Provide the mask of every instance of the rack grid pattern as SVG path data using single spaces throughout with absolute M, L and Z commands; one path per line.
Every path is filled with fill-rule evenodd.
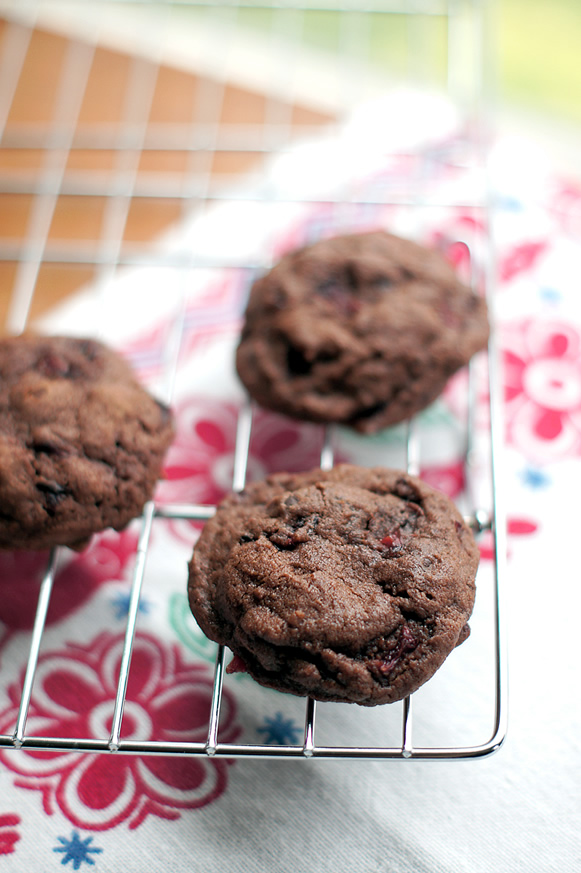
M 468 80 L 472 107 L 480 105 L 482 55 L 471 53 L 472 71 L 465 78 L 458 72 L 466 61 L 465 40 L 469 31 L 478 46 L 482 39 L 482 5 L 478 2 L 373 3 L 360 10 L 357 4 L 281 4 L 269 9 L 258 3 L 94 3 L 111 11 L 147 13 L 144 43 L 131 53 L 112 47 L 98 34 L 89 40 L 81 27 L 63 35 L 54 29 L 67 9 L 71 20 L 83 20 L 85 4 L 71 0 L 67 3 L 24 3 L 18 16 L 5 15 L 0 35 L 0 265 L 6 293 L 3 314 L 7 333 L 18 333 L 60 299 L 62 284 L 69 293 L 88 280 L 104 289 L 122 267 L 168 265 L 187 273 L 200 268 L 236 268 L 250 272 L 269 266 L 269 259 L 251 261 L 222 256 L 160 252 L 152 243 L 158 233 L 193 209 L 207 210 L 217 203 L 250 196 L 233 183 L 245 173 L 259 172 L 266 159 L 292 148 L 300 137 L 337 126 L 346 107 L 336 98 L 339 93 L 353 106 L 366 96 L 367 81 L 350 75 L 353 66 L 340 60 L 372 37 L 378 18 L 404 21 L 412 59 L 419 56 L 414 40 L 432 18 L 446 38 L 445 85 L 462 101 Z M 214 513 L 214 506 L 147 504 L 142 517 L 111 730 L 106 738 L 43 737 L 27 734 L 27 721 L 40 649 L 60 551 L 52 552 L 41 584 L 22 697 L 14 732 L 0 737 L 0 746 L 48 750 L 253 757 L 439 759 L 481 757 L 498 749 L 506 731 L 506 663 L 502 589 L 506 548 L 498 462 L 500 439 L 497 354 L 493 334 L 486 361 L 490 422 L 490 505 L 471 504 L 466 515 L 475 531 L 492 530 L 495 545 L 493 638 L 495 698 L 491 734 L 476 745 L 416 747 L 412 734 L 412 697 L 401 703 L 401 742 L 392 746 L 328 746 L 317 743 L 315 701 L 306 701 L 303 741 L 290 745 L 220 743 L 219 723 L 226 655 L 220 648 L 215 665 L 211 712 L 205 742 L 164 743 L 121 739 L 123 714 L 142 587 L 152 528 L 159 518 L 203 521 Z M 179 70 L 168 64 L 165 40 L 183 11 L 212 15 L 203 26 L 220 28 L 223 52 L 219 71 L 210 65 L 203 73 Z M 333 15 L 338 50 L 324 69 L 333 94 L 324 105 L 313 106 L 290 71 L 299 63 L 311 14 Z M 268 17 L 269 64 L 285 47 L 271 91 L 264 95 L 248 81 L 240 86 L 235 59 L 241 15 L 259 9 Z M 250 403 L 239 411 L 232 490 L 244 488 L 253 415 Z M 165 351 L 165 400 L 171 402 L 183 325 L 178 317 Z M 472 372 L 466 402 L 465 465 L 469 496 L 477 399 Z M 484 254 L 471 252 L 475 285 L 485 273 L 488 294 L 493 289 L 494 261 L 490 239 L 485 240 Z M 421 459 L 417 422 L 407 423 L 406 464 L 409 473 L 418 473 Z M 417 184 L 393 200 L 394 204 L 414 211 L 423 207 L 420 167 Z M 334 464 L 334 430 L 326 427 L 322 436 L 321 467 L 328 468 Z M 341 216 L 344 205 L 361 205 L 346 191 L 326 203 Z M 489 206 L 485 192 L 468 205 L 487 219 Z M 479 140 L 471 158 L 478 167 L 484 153 Z M 390 193 L 378 192 L 371 201 L 389 205 Z M 98 89 L 102 81 L 108 82 L 104 96 Z

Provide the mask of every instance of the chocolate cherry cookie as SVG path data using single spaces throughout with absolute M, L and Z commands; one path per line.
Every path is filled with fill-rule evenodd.
M 211 639 L 230 648 L 235 655 L 229 670 L 246 670 L 259 684 L 319 700 L 353 702 L 367 706 L 392 702 L 407 696 L 431 677 L 455 647 L 466 639 L 475 595 L 475 578 L 479 557 L 473 535 L 450 500 L 420 480 L 395 470 L 341 465 L 327 472 L 319 470 L 296 474 L 276 474 L 226 498 L 203 529 L 190 561 L 188 590 L 191 609 L 202 630 Z
M 45 549 L 59 544 L 80 550 L 93 533 L 109 527 L 120 529 L 140 513 L 159 478 L 163 456 L 173 436 L 173 419 L 167 407 L 154 400 L 136 380 L 128 364 L 113 351 L 95 340 L 63 337 L 20 336 L 0 340 L 0 549 Z
M 486 302 L 461 283 L 452 268 L 439 253 L 381 231 L 325 239 L 284 256 L 271 271 L 255 282 L 251 290 L 236 359 L 238 375 L 252 397 L 264 407 L 304 420 L 341 423 L 370 434 L 412 416 L 436 399 L 451 376 L 487 345 L 488 333 Z

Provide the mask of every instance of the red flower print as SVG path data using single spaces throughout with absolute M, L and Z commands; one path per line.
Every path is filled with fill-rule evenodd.
M 48 626 L 65 618 L 85 603 L 92 595 L 95 590 L 102 582 L 120 579 L 128 563 L 135 554 L 138 539 L 133 532 L 127 530 L 120 534 L 109 531 L 93 538 L 88 548 L 57 568 L 47 619 Z M 48 552 L 0 552 L 0 578 L 2 582 L 2 597 L 0 601 L 0 622 L 6 627 L 0 642 L 0 649 L 15 631 L 32 629 L 34 620 L 40 583 L 46 571 L 48 563 Z
M 228 761 L 194 757 L 74 753 L 1 750 L 0 755 L 5 765 L 18 775 L 15 785 L 41 791 L 45 813 L 52 814 L 57 806 L 75 827 L 104 831 L 126 821 L 131 829 L 138 827 L 150 813 L 168 819 L 179 819 L 180 810 L 202 807 L 217 799 L 226 789 Z M 41 655 L 27 727 L 29 735 L 108 738 L 110 729 L 123 642 L 122 636 L 103 633 L 87 646 L 69 644 L 65 649 Z M 164 646 L 152 636 L 140 634 L 135 639 L 121 738 L 143 741 L 202 741 L 206 739 L 213 681 L 205 665 L 185 665 L 177 648 Z M 220 739 L 227 742 L 237 738 L 234 698 L 224 693 Z M 14 728 L 21 685 L 16 682 L 9 690 L 11 705 L 0 714 L 0 732 L 10 732 Z
M 214 505 L 231 490 L 233 473 L 238 407 L 231 403 L 210 401 L 206 398 L 191 397 L 176 407 L 177 433 L 166 460 L 164 478 L 158 487 L 157 498 L 160 503 L 197 503 L 205 505 Z M 319 466 L 322 443 L 322 429 L 314 425 L 296 422 L 260 409 L 254 411 L 252 433 L 248 460 L 247 477 L 249 481 L 259 479 L 272 472 L 283 471 L 291 472 L 313 468 Z M 179 536 L 178 525 L 171 528 Z
M 428 484 L 432 487 L 442 492 L 451 498 L 457 497 L 463 490 L 465 486 L 465 474 L 463 461 L 459 460 L 446 465 L 430 466 L 423 468 L 420 472 L 420 477 Z
M 499 276 L 502 282 L 507 282 L 514 278 L 518 274 L 535 266 L 537 260 L 547 247 L 546 241 L 532 241 L 515 246 L 501 261 L 499 267 Z
M 20 835 L 16 829 L 20 822 L 20 817 L 12 813 L 0 815 L 0 855 L 12 854 L 15 850 L 15 844 L 20 840 Z
M 164 480 L 158 485 L 157 498 L 160 502 L 192 502 L 204 504 L 215 504 L 231 488 L 232 478 L 233 456 L 238 410 L 233 404 L 211 402 L 203 398 L 191 398 L 176 407 L 177 430 L 174 441 L 167 454 L 164 470 Z M 261 469 L 256 471 L 251 464 L 250 472 L 262 473 Z
M 540 462 L 577 455 L 581 452 L 581 338 L 579 329 L 566 322 L 527 320 L 505 328 L 502 338 L 504 366 L 504 390 L 508 440 L 519 448 L 526 457 Z
M 559 184 L 556 189 L 549 207 L 555 216 L 562 230 L 578 238 L 581 231 L 581 187 L 578 183 L 567 181 Z
M 482 239 L 486 230 L 484 222 L 468 213 L 459 212 L 451 218 L 446 228 L 434 231 L 428 240 L 428 244 L 432 247 L 439 250 L 455 269 L 464 282 L 470 283 L 472 279 L 473 258 L 478 245 L 478 241 Z
M 507 527 L 506 531 L 508 536 L 509 542 L 515 537 L 526 536 L 533 534 L 538 530 L 538 526 L 536 522 L 530 519 L 519 517 L 511 517 L 507 519 Z M 478 543 L 482 560 L 494 560 L 495 556 L 494 539 L 491 532 L 485 532 L 479 539 Z

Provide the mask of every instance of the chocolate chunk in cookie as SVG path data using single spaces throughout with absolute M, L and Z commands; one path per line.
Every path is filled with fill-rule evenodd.
M 488 325 L 485 301 L 460 282 L 450 265 L 437 252 L 380 231 L 328 239 L 286 255 L 269 273 L 253 283 L 236 360 L 238 375 L 250 394 L 261 406 L 304 420 L 342 423 L 367 434 L 411 417 L 437 398 L 450 377 L 488 343 Z
M 473 535 L 450 500 L 418 479 L 399 471 L 341 465 L 332 470 L 293 474 L 276 474 L 226 498 L 204 528 L 190 561 L 188 590 L 191 609 L 206 636 L 230 648 L 235 656 L 233 669 L 245 669 L 259 684 L 321 700 L 353 702 L 368 706 L 396 701 L 410 694 L 432 676 L 455 646 L 466 638 L 475 594 L 475 577 L 479 558 Z
M 150 498 L 160 474 L 163 457 L 173 436 L 172 413 L 145 391 L 121 356 L 93 339 L 21 336 L 0 340 L 0 548 L 38 550 L 61 544 L 80 549 L 95 532 L 111 527 L 119 530 L 141 513 L 144 503 Z

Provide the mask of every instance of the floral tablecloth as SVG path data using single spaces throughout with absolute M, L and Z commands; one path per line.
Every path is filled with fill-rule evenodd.
M 508 607 L 510 640 L 510 727 L 506 743 L 495 756 L 473 761 L 299 761 L 158 757 L 0 750 L 0 868 L 11 871 L 94 870 L 103 871 L 352 871 L 387 873 L 454 871 L 557 871 L 581 869 L 581 720 L 578 631 L 581 593 L 577 553 L 581 442 L 581 184 L 560 178 L 530 142 L 501 139 L 492 146 L 490 168 L 496 196 L 493 237 L 498 280 L 494 299 L 502 368 L 505 427 L 503 494 L 508 522 Z M 263 181 L 268 197 L 240 199 L 197 215 L 159 244 L 162 252 L 229 249 L 259 266 L 287 248 L 336 230 L 382 226 L 409 233 L 444 249 L 461 271 L 467 267 L 466 234 L 482 245 L 485 214 L 465 203 L 487 180 L 462 160 L 468 144 L 464 134 L 437 111 L 438 125 L 376 139 L 360 136 L 362 128 L 348 124 L 343 138 L 298 149 L 269 168 Z M 96 313 L 104 336 L 122 350 L 153 389 L 172 396 L 179 426 L 157 497 L 160 502 L 213 503 L 230 488 L 237 412 L 243 397 L 233 371 L 232 356 L 252 269 L 181 270 L 164 265 L 120 274 L 109 289 L 89 289 L 43 324 L 43 329 L 93 333 Z M 103 533 L 81 554 L 62 553 L 49 611 L 27 731 L 66 737 L 103 736 L 109 730 L 139 526 L 134 524 L 121 534 Z M 122 736 L 166 740 L 205 740 L 215 652 L 194 624 L 185 598 L 186 564 L 199 529 L 192 522 L 164 520 L 154 525 L 141 602 Z M 2 553 L 1 557 L 0 733 L 13 732 L 39 582 L 47 555 Z M 273 744 L 301 742 L 305 709 L 300 701 L 258 688 L 246 677 L 235 676 L 225 688 L 220 738 Z M 249 459 L 249 476 L 319 464 L 320 431 L 257 410 Z M 421 419 L 427 447 L 422 457 L 422 475 L 455 497 L 464 481 L 459 445 L 441 434 L 453 434 L 460 377 Z M 403 436 L 398 428 L 370 440 L 340 433 L 336 458 L 378 463 L 401 460 Z M 460 726 L 471 737 L 471 717 L 478 721 L 481 692 L 476 665 Z M 330 730 L 349 735 L 358 731 L 356 707 L 333 708 Z M 459 680 L 469 643 L 451 657 L 443 687 Z M 435 708 L 419 721 L 419 731 L 446 729 L 447 715 Z M 168 363 L 168 338 L 175 329 L 178 311 L 181 343 L 177 366 Z M 303 185 L 307 202 L 283 202 L 271 193 Z M 490 570 L 493 545 L 486 534 L 480 540 L 483 579 Z M 383 707 L 361 729 L 367 741 L 390 714 Z M 398 208 L 378 205 L 378 190 L 404 195 Z M 342 210 L 325 196 L 347 190 L 349 207 Z M 404 205 L 419 189 L 429 202 L 422 210 Z M 358 123 L 378 124 L 373 111 Z

